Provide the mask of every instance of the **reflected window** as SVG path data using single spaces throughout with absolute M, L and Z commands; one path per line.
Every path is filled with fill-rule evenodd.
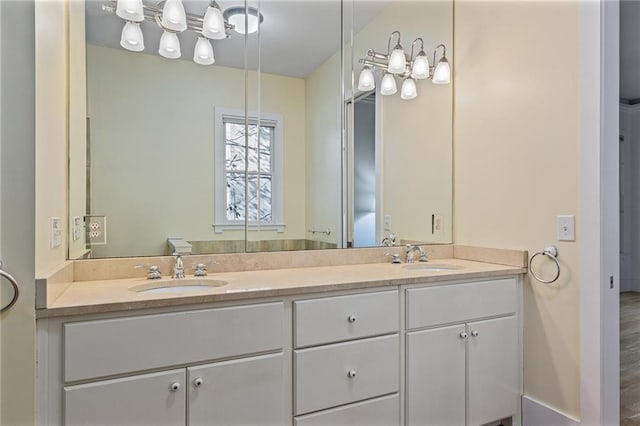
M 216 186 L 216 219 L 215 227 L 217 232 L 244 226 L 246 217 L 250 226 L 283 231 L 281 199 L 282 165 L 282 117 L 274 114 L 251 115 L 247 123 L 242 112 L 216 109 Z

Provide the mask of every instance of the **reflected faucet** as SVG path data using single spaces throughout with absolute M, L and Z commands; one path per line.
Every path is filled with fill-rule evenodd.
M 175 261 L 173 271 L 173 278 L 176 279 L 181 279 L 185 277 L 184 270 L 184 264 L 182 258 L 180 254 L 174 253 L 175 259 Z

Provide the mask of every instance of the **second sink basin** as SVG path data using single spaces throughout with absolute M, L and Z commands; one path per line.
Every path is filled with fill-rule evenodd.
M 172 293 L 194 292 L 205 291 L 211 288 L 221 287 L 227 285 L 227 281 L 218 280 L 212 279 L 203 278 L 199 279 L 163 279 L 131 287 L 130 290 L 136 292 L 141 292 L 149 294 Z
M 432 271 L 436 272 L 441 271 L 445 271 L 458 270 L 463 267 L 455 265 L 440 264 L 422 263 L 418 264 L 408 264 L 403 266 L 404 269 L 418 271 Z

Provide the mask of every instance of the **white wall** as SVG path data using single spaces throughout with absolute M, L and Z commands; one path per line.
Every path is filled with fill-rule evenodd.
M 575 214 L 579 237 L 581 232 L 580 189 L 580 65 L 580 6 L 579 2 L 462 1 L 455 4 L 455 41 L 457 54 L 454 69 L 455 94 L 454 125 L 454 167 L 455 242 L 459 244 L 526 249 L 532 254 L 551 242 L 559 247 L 562 276 L 554 286 L 546 286 L 526 277 L 524 300 L 524 384 L 525 395 L 578 419 L 581 415 L 580 392 L 580 257 L 579 242 L 556 242 L 556 214 Z M 546 67 L 550 52 L 561 52 Z
M 87 45 L 88 113 L 91 121 L 92 181 L 91 213 L 107 215 L 108 245 L 92 247 L 95 257 L 165 254 L 167 236 L 183 237 L 188 240 L 244 239 L 244 231 L 226 231 L 222 234 L 214 234 L 212 226 L 214 222 L 214 108 L 220 107 L 244 110 L 244 71 L 220 66 L 203 67 L 184 60 L 172 61 L 158 56 Z M 284 115 L 284 216 L 287 230 L 283 233 L 260 231 L 260 239 L 304 238 L 304 179 L 305 93 L 303 79 L 262 74 L 260 78 L 260 111 Z M 250 73 L 250 110 L 258 110 L 256 95 L 258 88 L 255 73 Z

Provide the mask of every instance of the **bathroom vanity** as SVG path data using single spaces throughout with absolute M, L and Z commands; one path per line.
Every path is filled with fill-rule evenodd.
M 220 273 L 209 276 L 228 284 L 187 294 L 133 292 L 145 278 L 71 282 L 47 307 L 39 310 L 38 337 L 39 425 L 141 424 L 160 425 L 478 425 L 513 417 L 514 424 L 520 424 L 520 402 L 522 378 L 521 292 L 523 268 L 456 259 L 437 260 L 441 268 L 424 269 L 381 263 Z

